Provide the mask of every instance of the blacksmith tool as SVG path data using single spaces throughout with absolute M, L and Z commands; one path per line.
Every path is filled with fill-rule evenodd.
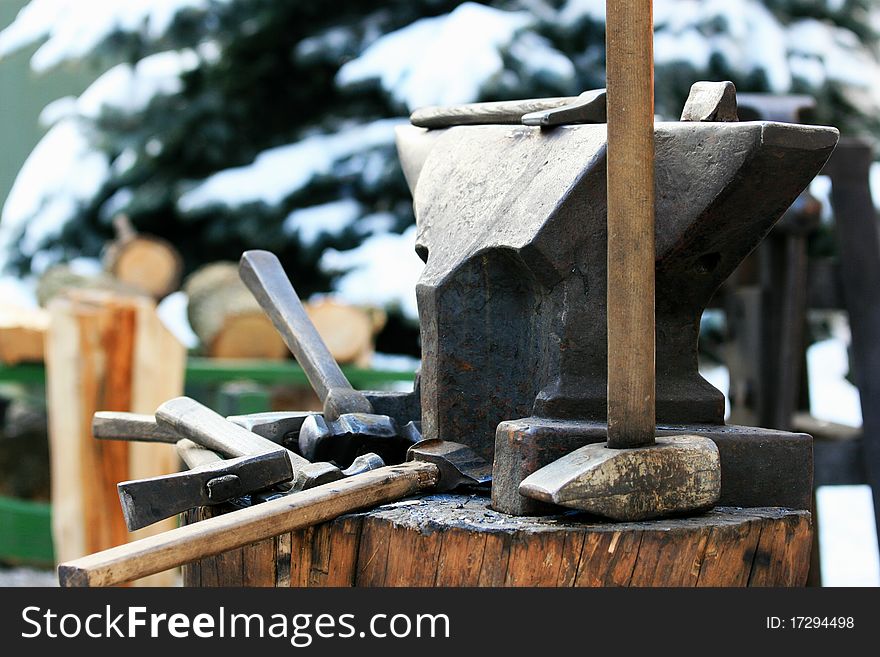
M 395 501 L 423 491 L 447 491 L 460 487 L 485 488 L 491 481 L 491 466 L 467 446 L 434 440 L 419 442 L 408 449 L 406 463 L 389 466 L 292 494 L 251 507 L 221 515 L 61 564 L 58 569 L 60 584 L 65 587 L 110 586 L 142 577 L 278 535 L 331 520 L 343 514 Z
M 305 420 L 299 432 L 300 454 L 311 460 L 331 460 L 343 466 L 347 465 L 358 455 L 368 451 L 377 453 L 388 463 L 399 462 L 416 439 L 422 438 L 414 423 L 402 428 L 394 418 L 376 413 L 373 405 L 365 394 L 353 388 L 329 351 L 306 313 L 298 296 L 277 257 L 268 251 L 246 251 L 240 260 L 240 276 L 271 320 L 302 368 L 323 405 L 323 417 L 313 416 Z
M 430 130 L 410 125 L 397 128 L 397 147 L 413 198 L 417 225 L 416 250 L 426 263 L 417 287 L 422 349 L 421 389 L 422 435 L 426 438 L 451 438 L 466 443 L 495 464 L 492 503 L 496 510 L 519 515 L 559 512 L 519 493 L 520 482 L 538 469 L 587 444 L 607 441 L 608 382 L 607 297 L 607 127 L 602 124 L 571 125 L 552 130 L 510 124 L 461 126 Z M 724 473 L 719 504 L 734 506 L 781 506 L 810 509 L 812 449 L 808 435 L 731 425 L 724 423 L 724 396 L 699 375 L 697 356 L 700 316 L 720 285 L 755 247 L 823 165 L 838 141 L 834 128 L 758 121 L 735 122 L 732 84 L 695 89 L 686 120 L 655 124 L 655 239 L 656 416 L 659 435 L 699 435 L 716 444 Z
M 566 97 L 478 103 L 473 103 L 454 106 L 426 107 L 415 110 L 410 117 L 411 125 L 431 129 L 439 129 L 462 125 L 511 124 L 539 125 L 546 127 L 563 124 L 580 123 L 604 123 L 606 119 L 605 89 L 587 91 L 575 97 Z
M 92 424 L 92 432 L 95 439 L 112 440 L 124 440 L 142 442 L 158 442 L 174 444 L 179 440 L 180 436 L 157 423 L 154 415 L 121 412 L 99 411 L 94 414 Z M 227 420 L 289 449 L 297 452 L 299 431 L 305 419 L 317 413 L 310 411 L 274 411 L 232 416 L 228 416 Z
M 166 402 L 157 410 L 156 425 L 179 439 L 185 437 L 200 446 L 232 459 L 217 460 L 205 455 L 202 463 L 189 471 L 118 483 L 118 490 L 125 520 L 130 532 L 197 506 L 218 504 L 280 484 L 287 490 L 302 490 L 385 465 L 376 454 L 365 455 L 346 470 L 326 462 L 312 463 L 295 453 L 226 419 L 192 399 L 181 397 Z M 304 413 L 293 419 L 289 415 L 273 420 L 251 419 L 252 426 L 285 426 L 290 429 L 310 414 Z
M 608 99 L 607 176 L 607 371 L 608 375 L 607 442 L 587 445 L 538 470 L 521 482 L 519 493 L 538 500 L 595 513 L 616 520 L 632 521 L 708 510 L 720 497 L 721 467 L 717 446 L 707 438 L 691 435 L 655 438 L 655 251 L 653 43 L 652 1 L 641 0 L 627 5 L 607 2 L 607 75 Z M 723 88 L 717 98 L 731 94 Z

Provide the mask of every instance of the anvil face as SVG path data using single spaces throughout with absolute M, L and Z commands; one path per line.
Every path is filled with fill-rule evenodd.
M 424 437 L 463 441 L 491 459 L 497 425 L 502 421 L 529 416 L 602 421 L 606 410 L 606 125 L 568 125 L 551 130 L 514 126 L 462 126 L 436 132 L 406 127 L 397 134 L 402 163 L 412 189 L 418 228 L 417 249 L 427 263 L 417 289 L 422 335 L 422 416 Z M 836 129 L 774 123 L 658 123 L 656 126 L 656 240 L 657 422 L 723 424 L 723 395 L 698 375 L 697 344 L 700 315 L 714 292 L 763 237 L 824 164 L 838 140 Z

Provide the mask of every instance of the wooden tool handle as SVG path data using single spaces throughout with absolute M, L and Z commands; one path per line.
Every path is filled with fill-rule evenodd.
M 174 444 L 179 440 L 180 436 L 164 427 L 158 425 L 154 416 L 150 415 L 125 412 L 98 411 L 94 414 L 92 422 L 92 431 L 94 438 L 108 440 L 119 440 L 145 442 L 156 442 Z
M 653 21 L 651 0 L 616 1 L 608 0 L 606 36 L 608 137 L 607 154 L 607 179 L 608 237 L 607 260 L 608 408 L 608 445 L 617 449 L 654 444 L 655 428 L 655 334 L 654 317 L 655 283 L 654 205 Z
M 346 513 L 393 501 L 435 486 L 440 477 L 438 467 L 430 463 L 415 461 L 381 468 L 342 480 L 323 485 L 248 508 L 212 518 L 61 564 L 57 567 L 61 586 L 110 586 L 142 577 L 278 535 L 331 520 Z
M 188 439 L 180 439 L 176 444 L 176 450 L 180 458 L 190 469 L 218 462 L 224 460 L 221 456 L 215 452 L 205 448 Z
M 155 415 L 158 423 L 179 435 L 189 439 L 203 447 L 229 457 L 239 457 L 278 451 L 284 448 L 227 420 L 209 408 L 188 397 L 179 397 L 164 402 L 157 410 Z M 287 450 L 293 468 L 302 467 L 310 463 L 301 456 Z
M 325 407 L 325 413 L 331 421 L 342 413 L 373 413 L 372 406 L 365 396 L 353 388 L 312 323 L 277 257 L 268 251 L 253 250 L 243 253 L 240 262 L 240 277 L 270 318 L 286 344 L 304 371 L 310 383 Z

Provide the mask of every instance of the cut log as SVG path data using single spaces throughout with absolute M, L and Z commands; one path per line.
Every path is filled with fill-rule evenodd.
M 113 292 L 129 296 L 143 295 L 142 291 L 118 280 L 109 274 L 104 272 L 91 275 L 86 275 L 75 272 L 68 265 L 60 264 L 49 268 L 39 279 L 36 292 L 38 302 L 40 306 L 47 307 L 52 299 L 71 290 L 91 290 Z
M 91 291 L 70 291 L 49 303 L 50 322 L 46 342 L 47 403 L 49 419 L 54 541 L 57 560 L 65 561 L 175 527 L 172 519 L 131 534 L 126 530 L 116 490 L 117 482 L 176 472 L 178 463 L 173 445 L 94 440 L 91 431 L 92 416 L 96 410 L 128 411 L 152 414 L 160 403 L 183 392 L 186 350 L 161 324 L 152 301 L 144 297 L 126 297 L 111 293 Z M 175 573 L 165 573 L 142 580 L 149 585 L 172 585 L 175 581 Z
M 278 536 L 184 566 L 184 586 L 506 586 L 592 587 L 607 586 L 803 586 L 809 567 L 811 532 L 810 513 L 779 508 L 717 508 L 706 514 L 688 518 L 621 523 L 601 523 L 584 516 L 514 517 L 489 510 L 487 498 L 453 495 L 431 495 L 382 506 L 367 512 L 343 516 L 329 523 Z M 190 511 L 184 520 L 191 523 L 222 512 L 217 506 Z
M 370 309 L 354 306 L 326 298 L 305 305 L 306 312 L 337 362 L 344 364 L 352 363 L 364 367 L 368 366 L 374 351 L 374 337 L 384 326 L 386 319 L 384 312 L 378 309 Z
M 42 362 L 44 357 L 44 338 L 49 322 L 49 315 L 45 310 L 36 308 L 27 308 L 0 303 L 0 363 L 8 365 L 14 365 L 21 362 Z
M 103 262 L 105 270 L 121 282 L 139 290 L 156 299 L 160 299 L 178 289 L 183 271 L 183 260 L 179 252 L 166 240 L 156 236 L 137 233 L 125 216 L 119 216 L 114 222 L 116 229 L 116 239 L 107 246 L 104 253 Z
M 289 352 L 280 336 L 253 296 L 239 278 L 237 264 L 232 262 L 217 262 L 202 267 L 187 278 L 183 288 L 189 299 L 188 317 L 193 330 L 200 339 L 204 353 L 208 356 L 218 358 L 253 358 L 279 360 L 287 357 Z

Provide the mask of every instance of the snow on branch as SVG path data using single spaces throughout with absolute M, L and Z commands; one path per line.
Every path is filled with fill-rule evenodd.
M 225 4 L 231 0 L 31 0 L 19 13 L 13 23 L 0 33 L 0 58 L 33 44 L 42 43 L 31 59 L 31 67 L 38 72 L 46 71 L 66 61 L 81 59 L 89 55 L 115 33 L 137 33 L 152 41 L 157 41 L 165 35 L 179 12 L 188 9 L 206 10 L 213 4 Z
M 318 176 L 329 174 L 337 163 L 359 153 L 382 147 L 391 147 L 394 142 L 394 128 L 402 123 L 402 119 L 384 119 L 367 124 L 350 126 L 331 134 L 315 134 L 294 143 L 269 149 L 259 154 L 251 164 L 217 172 L 195 186 L 179 198 L 178 205 L 181 211 L 188 213 L 214 206 L 238 207 L 251 203 L 263 203 L 275 207 Z
M 372 305 L 398 308 L 407 319 L 418 320 L 415 286 L 425 265 L 415 253 L 416 227 L 412 226 L 402 234 L 387 234 L 375 235 L 367 239 L 359 247 L 346 251 L 326 250 L 318 264 L 326 273 L 345 272 L 334 284 L 334 296 L 353 304 Z
M 91 202 L 109 178 L 110 165 L 106 154 L 92 147 L 86 126 L 75 118 L 64 118 L 52 127 L 32 152 L 19 172 L 0 215 L 0 269 L 7 260 L 11 250 L 17 248 L 25 255 L 32 256 L 41 247 L 44 240 L 58 234 L 70 218 L 74 216 L 80 206 Z
M 484 85 L 504 71 L 503 52 L 510 48 L 509 55 L 531 72 L 545 71 L 551 75 L 574 78 L 574 66 L 566 56 L 552 47 L 549 42 L 535 35 L 518 45 L 516 39 L 520 32 L 536 23 L 536 17 L 525 11 L 505 11 L 472 3 L 464 3 L 447 15 L 421 19 L 403 28 L 380 37 L 357 58 L 346 63 L 338 72 L 336 82 L 344 88 L 376 79 L 393 98 L 410 109 L 427 105 L 465 103 L 477 100 Z

